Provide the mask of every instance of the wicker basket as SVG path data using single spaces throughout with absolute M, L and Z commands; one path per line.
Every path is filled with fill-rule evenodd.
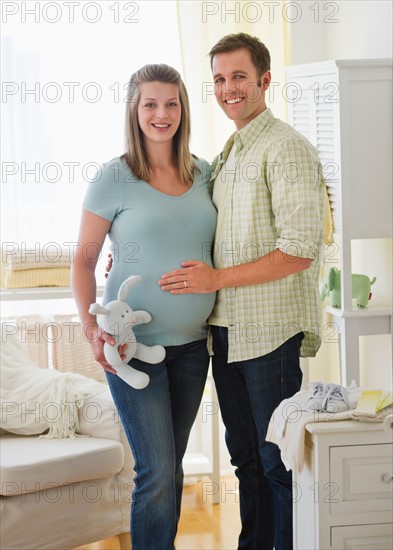
M 7 325 L 6 330 L 6 334 L 15 334 L 20 340 L 26 348 L 29 358 L 33 363 L 41 368 L 48 368 L 50 365 L 49 353 L 50 329 L 47 318 L 42 316 L 32 315 L 33 316 L 15 317 L 2 318 L 2 323 Z
M 106 381 L 105 371 L 94 358 L 90 344 L 83 335 L 81 325 L 78 317 L 71 315 L 58 315 L 53 318 L 51 326 L 52 335 L 53 363 L 54 368 L 60 371 L 74 372 L 94 379 L 98 381 Z

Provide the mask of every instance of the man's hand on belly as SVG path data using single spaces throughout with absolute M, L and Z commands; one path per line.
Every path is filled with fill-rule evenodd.
M 207 264 L 200 261 L 191 260 L 181 263 L 182 268 L 171 271 L 163 274 L 161 279 L 158 283 L 162 290 L 170 292 L 172 294 L 208 293 L 216 292 L 220 287 L 219 282 L 219 272 Z

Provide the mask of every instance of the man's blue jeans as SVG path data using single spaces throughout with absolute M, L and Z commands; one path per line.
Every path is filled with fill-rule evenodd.
M 274 410 L 283 399 L 288 398 L 300 390 L 302 375 L 299 363 L 300 349 L 303 333 L 298 334 L 267 355 L 250 360 L 227 363 L 228 351 L 228 333 L 226 328 L 212 326 L 213 344 L 214 355 L 212 359 L 214 380 L 216 385 L 221 411 L 226 430 L 226 440 L 232 463 L 236 468 L 236 474 L 239 480 L 240 506 L 242 529 L 239 538 L 239 550 L 291 550 L 293 546 L 292 523 L 292 474 L 287 471 L 282 463 L 278 446 L 265 440 L 270 418 Z
M 135 390 L 117 376 L 106 372 L 111 392 L 135 459 L 135 485 L 133 496 L 131 515 L 131 537 L 133 550 L 173 550 L 180 512 L 183 483 L 182 460 L 187 446 L 188 438 L 200 404 L 206 380 L 209 362 L 206 340 L 202 340 L 183 345 L 166 347 L 166 359 L 158 365 L 150 365 L 137 360 L 131 360 L 130 364 L 135 368 L 147 373 L 150 377 L 150 384 L 144 390 Z

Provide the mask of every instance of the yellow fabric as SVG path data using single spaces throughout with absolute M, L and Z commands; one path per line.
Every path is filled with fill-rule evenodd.
M 2 271 L 1 282 L 1 288 L 21 288 L 44 287 L 70 287 L 70 268 L 39 268 L 37 269 L 30 269 L 17 271 L 13 271 L 5 269 Z
M 290 29 L 288 23 L 287 18 L 283 17 L 283 22 L 284 44 L 284 53 L 285 65 L 288 66 L 292 64 L 292 57 L 291 42 Z M 286 0 L 281 0 L 282 6 L 283 8 L 286 4 Z
M 334 235 L 333 237 L 334 229 L 333 217 L 332 215 L 329 197 L 327 191 L 326 187 L 325 195 L 325 199 L 324 230 L 324 244 L 332 244 L 334 241 Z

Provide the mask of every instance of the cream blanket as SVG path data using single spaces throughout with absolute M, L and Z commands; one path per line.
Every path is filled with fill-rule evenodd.
M 74 438 L 79 430 L 78 410 L 82 407 L 86 398 L 108 391 L 107 386 L 81 375 L 70 373 L 63 373 L 53 369 L 39 368 L 30 361 L 23 345 L 16 336 L 7 334 L 3 323 L 1 329 L 1 336 L 2 340 L 0 373 L 1 377 L 1 428 L 9 432 L 23 435 L 46 434 L 42 437 L 55 438 Z
M 9 271 L 14 271 L 36 269 L 70 268 L 73 260 L 73 255 L 72 250 L 60 247 L 57 243 L 49 243 L 43 247 L 36 245 L 39 243 L 31 243 L 30 245 L 25 243 L 14 243 L 15 249 L 3 247 L 1 251 L 1 261 Z

